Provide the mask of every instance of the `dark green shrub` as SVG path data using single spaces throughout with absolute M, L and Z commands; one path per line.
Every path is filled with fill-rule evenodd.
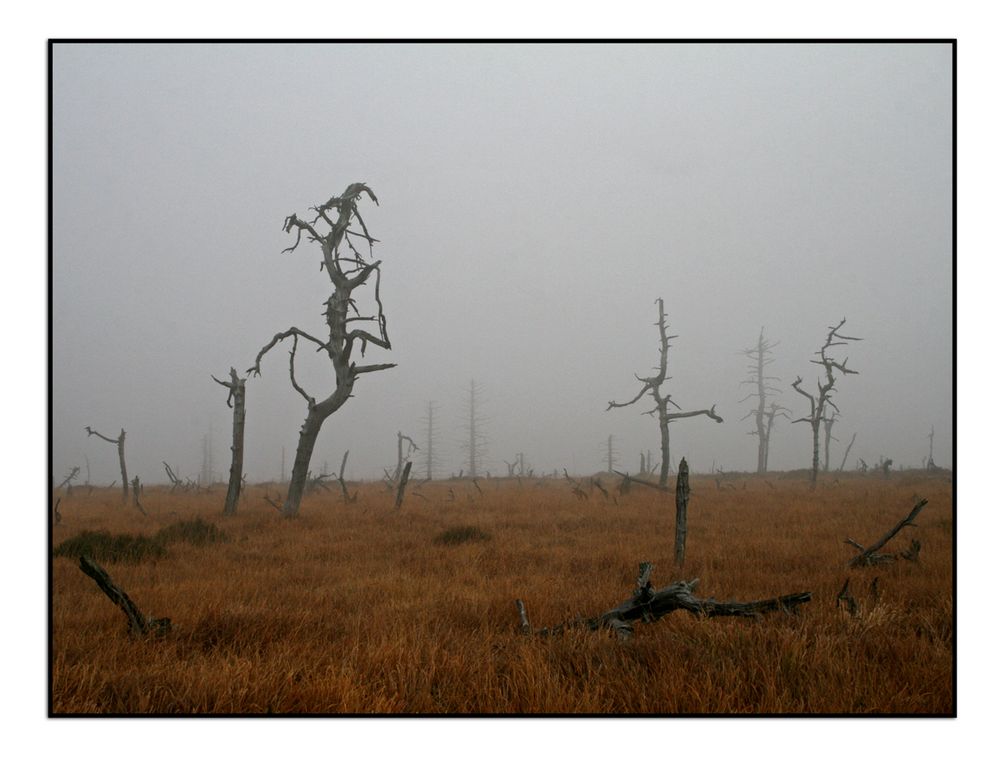
M 434 543 L 444 545 L 453 545 L 476 541 L 484 541 L 490 539 L 490 535 L 476 527 L 468 526 L 450 528 L 441 533 L 434 538 Z

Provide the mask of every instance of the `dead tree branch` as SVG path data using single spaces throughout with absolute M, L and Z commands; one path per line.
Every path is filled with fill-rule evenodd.
M 697 616 L 710 617 L 722 616 L 759 617 L 764 614 L 776 611 L 794 612 L 796 607 L 811 600 L 811 592 L 801 592 L 764 600 L 743 603 L 734 601 L 720 602 L 712 598 L 698 598 L 693 593 L 698 584 L 698 579 L 677 582 L 656 591 L 649 580 L 654 565 L 644 561 L 641 565 L 636 589 L 630 597 L 618 606 L 596 617 L 569 621 L 550 628 L 539 629 L 534 633 L 543 636 L 560 634 L 569 628 L 612 629 L 624 640 L 632 636 L 634 623 L 638 621 L 651 623 L 676 610 L 684 610 Z M 516 603 L 521 619 L 521 629 L 525 631 L 527 618 L 523 602 L 517 599 Z
M 88 556 L 80 556 L 80 569 L 94 580 L 98 586 L 125 615 L 127 620 L 129 634 L 136 636 L 145 636 L 151 633 L 157 636 L 167 635 L 171 628 L 171 622 L 169 618 L 158 618 L 144 616 L 125 592 L 112 581 L 106 571 Z
M 126 468 L 124 447 L 126 434 L 124 428 L 121 429 L 119 437 L 115 439 L 110 438 L 94 430 L 89 425 L 85 429 L 89 436 L 96 436 L 105 441 L 115 445 L 118 453 L 120 467 L 122 487 L 122 499 L 123 503 L 127 502 L 128 496 L 128 481 Z
M 903 528 L 909 526 L 917 527 L 914 521 L 921 510 L 928 504 L 928 500 L 924 498 L 919 500 L 913 507 L 908 515 L 899 522 L 881 538 L 869 548 L 864 548 L 857 542 L 849 538 L 845 539 L 846 544 L 850 544 L 860 551 L 860 555 L 856 556 L 847 563 L 849 567 L 867 566 L 885 562 L 890 562 L 900 558 L 915 560 L 920 548 L 920 542 L 915 540 L 911 542 L 910 548 L 899 553 L 882 554 L 878 552 Z

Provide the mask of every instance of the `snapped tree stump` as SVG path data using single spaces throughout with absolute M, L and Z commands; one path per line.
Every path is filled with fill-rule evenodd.
M 764 614 L 780 610 L 790 613 L 795 611 L 796 607 L 811 600 L 811 592 L 801 592 L 768 599 L 743 603 L 733 601 L 721 602 L 711 598 L 698 598 L 693 593 L 699 582 L 697 578 L 687 581 L 679 581 L 656 591 L 649 580 L 654 567 L 652 563 L 642 562 L 636 588 L 631 597 L 616 607 L 596 617 L 565 622 L 554 627 L 533 630 L 529 622 L 523 601 L 515 600 L 519 616 L 521 630 L 525 633 L 546 636 L 559 634 L 567 629 L 582 627 L 592 630 L 613 629 L 621 639 L 631 638 L 635 621 L 651 623 L 676 610 L 685 610 L 695 615 L 707 617 L 724 616 L 759 617 Z
M 920 541 L 912 540 L 909 548 L 895 553 L 878 553 L 901 529 L 907 526 L 917 526 L 914 522 L 916 517 L 929 502 L 925 498 L 918 501 L 907 516 L 899 522 L 871 547 L 866 548 L 850 538 L 846 538 L 845 542 L 861 552 L 847 563 L 849 567 L 867 566 L 895 561 L 899 558 L 912 561 L 917 559 L 920 549 Z
M 161 636 L 169 632 L 171 628 L 171 622 L 169 618 L 155 618 L 151 616 L 144 616 L 135 604 L 124 591 L 113 582 L 105 570 L 93 560 L 86 556 L 80 556 L 80 569 L 97 583 L 99 587 L 126 616 L 129 634 L 135 636 L 146 636 L 150 634 Z

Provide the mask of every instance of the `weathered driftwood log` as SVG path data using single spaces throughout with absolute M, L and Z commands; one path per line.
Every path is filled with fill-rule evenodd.
M 157 618 L 144 616 L 127 594 L 112 581 L 106 571 L 94 561 L 87 556 L 80 556 L 80 569 L 95 581 L 99 587 L 126 616 L 130 635 L 145 636 L 149 634 L 164 635 L 171 630 L 171 622 L 169 618 Z
M 918 501 L 906 517 L 899 522 L 871 547 L 866 548 L 850 538 L 845 539 L 846 543 L 851 545 L 861 552 L 847 563 L 849 567 L 866 566 L 893 561 L 900 557 L 908 560 L 916 560 L 920 549 L 920 541 L 912 540 L 909 549 L 895 553 L 878 553 L 901 529 L 907 526 L 916 526 L 915 519 L 922 509 L 928 504 L 928 500 L 925 498 Z
M 545 636 L 559 634 L 570 628 L 585 627 L 591 630 L 606 628 L 614 630 L 621 638 L 629 638 L 633 632 L 633 622 L 640 621 L 650 623 L 676 610 L 685 610 L 693 614 L 707 617 L 724 616 L 756 617 L 778 610 L 793 612 L 796 607 L 811 600 L 811 592 L 801 592 L 764 600 L 743 603 L 732 601 L 720 602 L 712 598 L 698 598 L 692 594 L 700 580 L 679 581 L 656 591 L 649 580 L 654 564 L 647 562 L 641 563 L 637 586 L 631 597 L 618 606 L 594 618 L 573 620 L 550 628 L 542 628 L 533 633 Z M 531 631 L 522 600 L 516 600 L 522 630 Z

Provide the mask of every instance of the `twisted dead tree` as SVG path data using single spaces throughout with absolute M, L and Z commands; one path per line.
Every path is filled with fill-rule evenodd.
M 125 430 L 122 428 L 117 439 L 110 438 L 94 430 L 89 425 L 85 429 L 89 436 L 97 436 L 101 439 L 112 444 L 116 445 L 118 454 L 121 474 L 122 490 L 122 501 L 127 503 L 129 490 L 125 459 Z
M 591 630 L 610 629 L 616 632 L 621 639 L 632 637 L 634 623 L 638 621 L 651 623 L 676 610 L 684 610 L 697 616 L 708 617 L 724 616 L 757 617 L 775 611 L 794 612 L 798 606 L 811 600 L 811 592 L 801 592 L 764 600 L 743 603 L 733 601 L 721 602 L 711 598 L 697 598 L 693 593 L 699 582 L 698 578 L 688 581 L 679 581 L 656 591 L 649 581 L 654 565 L 644 561 L 640 566 L 640 573 L 632 596 L 616 607 L 596 617 L 565 622 L 554 627 L 534 630 L 529 621 L 524 603 L 519 599 L 514 602 L 518 611 L 521 632 L 546 636 L 559 634 L 570 628 L 586 628 Z
M 291 385 L 307 402 L 307 415 L 301 429 L 290 481 L 282 512 L 287 517 L 294 517 L 299 510 L 316 441 L 323 423 L 350 398 L 359 376 L 395 367 L 394 363 L 372 363 L 359 365 L 356 361 L 355 348 L 364 356 L 367 348 L 373 345 L 386 350 L 391 349 L 380 293 L 381 261 L 367 262 L 353 244 L 353 238 L 367 243 L 370 258 L 376 239 L 370 235 L 357 205 L 364 194 L 377 204 L 377 196 L 363 183 L 353 183 L 341 194 L 312 209 L 316 215 L 312 221 L 304 221 L 293 214 L 285 219 L 283 231 L 296 234 L 295 243 L 281 252 L 291 252 L 297 249 L 304 235 L 307 241 L 320 245 L 322 257 L 320 268 L 326 271 L 334 288 L 333 294 L 326 301 L 325 318 L 329 336 L 322 340 L 294 326 L 277 334 L 262 348 L 248 373 L 259 375 L 261 360 L 273 347 L 287 339 L 291 340 L 289 371 Z M 300 340 L 316 345 L 316 352 L 325 353 L 334 368 L 336 384 L 334 391 L 324 399 L 318 400 L 299 385 L 295 377 L 295 357 Z M 355 291 L 374 281 L 374 314 L 362 315 L 355 301 Z M 373 324 L 374 332 L 357 326 L 358 322 Z M 356 220 L 360 231 L 350 228 Z M 345 242 L 348 250 L 341 250 Z
M 226 382 L 212 376 L 215 382 L 228 389 L 227 406 L 233 409 L 233 442 L 231 448 L 232 456 L 229 481 L 224 508 L 224 515 L 235 515 L 242 485 L 243 474 L 246 379 L 239 379 L 235 368 L 230 368 L 230 381 Z
M 847 318 L 843 318 L 836 326 L 830 327 L 824 344 L 817 353 L 819 360 L 809 361 L 824 368 L 824 376 L 817 380 L 817 394 L 813 395 L 801 388 L 802 378 L 798 376 L 791 386 L 810 401 L 810 414 L 796 420 L 792 423 L 806 422 L 812 427 L 813 451 L 810 484 L 813 489 L 816 487 L 819 467 L 819 436 L 820 426 L 824 421 L 827 405 L 839 413 L 839 409 L 831 399 L 836 379 L 835 370 L 843 375 L 859 373 L 846 367 L 847 359 L 837 361 L 827 353 L 833 348 L 846 345 L 851 341 L 860 341 L 862 338 L 850 337 L 839 333 L 839 329 L 845 324 Z
M 715 413 L 715 404 L 709 409 L 683 412 L 678 404 L 673 401 L 670 394 L 662 395 L 662 387 L 669 378 L 666 374 L 667 370 L 670 340 L 675 339 L 676 335 L 667 335 L 665 317 L 662 298 L 657 298 L 658 318 L 657 325 L 660 338 L 660 360 L 658 373 L 650 377 L 635 377 L 643 386 L 633 399 L 625 403 L 609 402 L 607 410 L 626 407 L 637 402 L 649 392 L 654 402 L 654 408 L 642 415 L 658 414 L 661 442 L 661 466 L 659 484 L 661 488 L 665 487 L 668 477 L 670 456 L 669 451 L 669 425 L 676 420 L 701 415 L 705 415 L 720 424 L 724 420 Z M 671 405 L 678 409 L 675 413 L 668 410 Z
M 739 384 L 744 385 L 752 385 L 755 390 L 738 402 L 756 399 L 756 407 L 740 420 L 754 417 L 756 429 L 748 434 L 758 437 L 757 475 L 766 473 L 771 432 L 776 415 L 787 415 L 786 410 L 774 402 L 772 398 L 781 392 L 772 382 L 779 381 L 778 377 L 768 376 L 765 369 L 775 361 L 771 356 L 773 350 L 779 343 L 765 339 L 762 326 L 756 347 L 745 350 L 741 353 L 751 360 L 747 368 L 748 378 Z M 770 399 L 770 410 L 766 408 Z
M 71 495 L 73 487 L 72 484 L 72 480 L 76 478 L 80 471 L 80 467 L 75 466 L 59 485 L 56 486 L 55 490 L 64 489 L 67 496 Z

